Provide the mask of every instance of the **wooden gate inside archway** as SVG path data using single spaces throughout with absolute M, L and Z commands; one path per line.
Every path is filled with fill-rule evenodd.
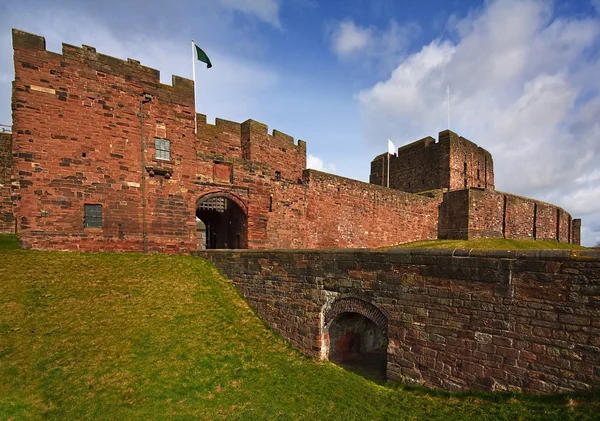
M 245 205 L 237 198 L 227 193 L 213 193 L 202 197 L 196 204 L 196 208 L 198 248 L 215 249 L 240 249 L 248 247 L 247 232 L 247 211 Z

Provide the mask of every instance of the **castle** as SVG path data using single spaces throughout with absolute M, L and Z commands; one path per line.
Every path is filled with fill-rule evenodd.
M 211 248 L 338 248 L 387 246 L 412 241 L 441 238 L 462 239 L 481 237 L 547 239 L 580 244 L 580 222 L 558 206 L 494 190 L 493 160 L 489 152 L 448 130 L 441 132 L 437 143 L 431 136 L 400 148 L 396 155 L 380 154 L 371 163 L 370 184 L 306 168 L 306 144 L 274 129 L 270 135 L 266 125 L 249 119 L 241 124 L 216 118 L 215 125 L 206 123 L 206 116 L 195 112 L 193 81 L 173 75 L 172 85 L 161 84 L 158 71 L 144 66 L 134 59 L 122 60 L 98 53 L 93 47 L 63 45 L 62 54 L 46 51 L 45 38 L 13 29 L 15 76 L 13 87 L 13 133 L 0 136 L 0 232 L 17 232 L 24 248 L 108 251 L 134 251 L 187 253 L 201 246 Z M 204 226 L 206 239 L 201 239 L 197 226 Z

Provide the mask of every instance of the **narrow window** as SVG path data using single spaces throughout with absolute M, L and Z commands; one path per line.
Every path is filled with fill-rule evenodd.
M 84 204 L 84 228 L 102 228 L 102 206 L 98 204 Z
M 281 172 L 279 171 L 275 171 L 275 180 L 280 180 L 281 178 Z
M 273 206 L 273 197 L 274 196 L 270 195 L 269 202 L 269 212 L 272 212 Z
M 170 145 L 170 141 L 166 139 L 155 138 L 155 159 L 164 160 L 171 160 Z
M 481 170 L 477 169 L 477 179 L 480 180 L 480 171 Z

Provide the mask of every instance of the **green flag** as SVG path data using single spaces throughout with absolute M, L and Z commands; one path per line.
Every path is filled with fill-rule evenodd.
M 207 68 L 211 68 L 212 66 L 210 59 L 208 57 L 204 51 L 196 45 L 195 44 L 197 54 L 197 58 L 198 60 L 207 64 Z

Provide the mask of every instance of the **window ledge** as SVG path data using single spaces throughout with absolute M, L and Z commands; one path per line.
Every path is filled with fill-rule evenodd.
M 146 170 L 151 177 L 152 177 L 156 175 L 163 176 L 166 178 L 170 178 L 171 177 L 173 173 L 173 169 L 171 168 L 167 168 L 159 166 L 146 166 Z

